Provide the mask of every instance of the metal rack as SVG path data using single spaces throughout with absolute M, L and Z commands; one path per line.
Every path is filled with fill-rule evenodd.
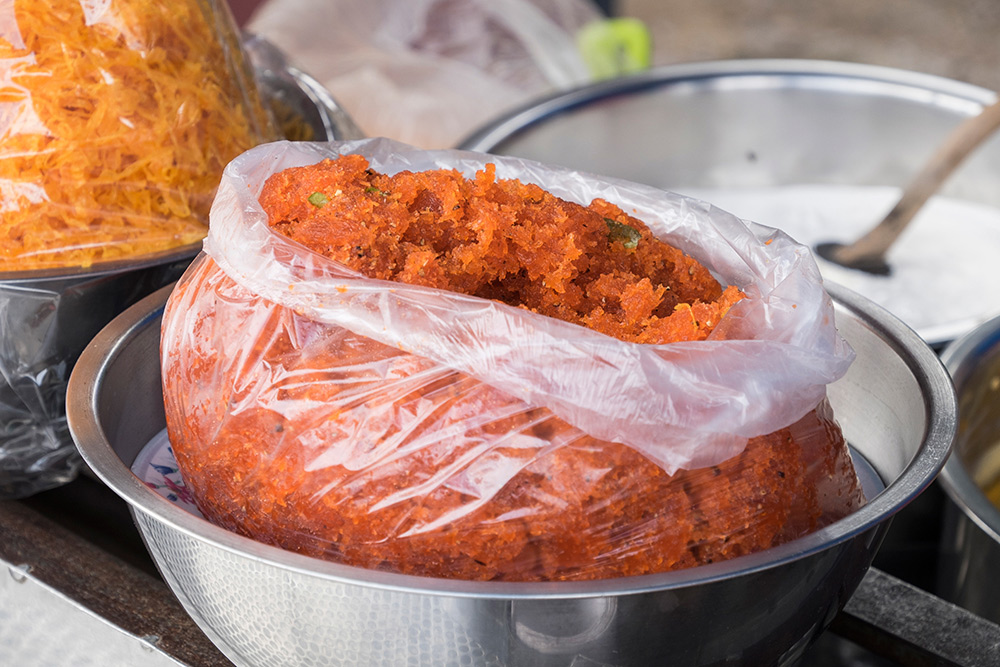
M 70 484 L 23 501 L 0 501 L 0 664 L 39 667 L 71 665 L 109 665 L 219 667 L 232 665 L 193 622 L 157 574 L 132 523 L 125 503 L 99 482 L 85 475 Z M 801 661 L 803 667 L 876 667 L 939 665 L 947 667 L 991 667 L 1000 665 L 1000 626 L 935 597 L 917 586 L 875 567 L 870 570 L 842 612 Z

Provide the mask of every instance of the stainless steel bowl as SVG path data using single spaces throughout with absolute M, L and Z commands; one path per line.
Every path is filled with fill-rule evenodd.
M 238 665 L 530 665 L 535 666 L 792 665 L 847 601 L 868 568 L 893 514 L 929 486 L 949 453 L 955 427 L 955 400 L 949 377 L 931 349 L 910 330 L 877 306 L 846 290 L 831 286 L 840 330 L 859 353 L 847 376 L 830 387 L 829 396 L 859 463 L 883 490 L 856 513 L 814 534 L 756 555 L 673 573 L 593 582 L 530 584 L 467 582 L 412 577 L 343 566 L 280 550 L 225 531 L 181 509 L 147 487 L 129 470 L 141 448 L 164 427 L 158 351 L 160 319 L 169 288 L 157 292 L 119 316 L 94 339 L 76 366 L 70 381 L 67 407 L 71 431 L 86 462 L 100 478 L 127 501 L 148 548 L 169 586 L 204 632 Z
M 526 158 L 648 184 L 714 201 L 711 192 L 778 188 L 797 185 L 902 187 L 960 121 L 974 115 L 997 98 L 993 91 L 936 76 L 871 65 L 805 60 L 741 60 L 670 65 L 631 77 L 602 82 L 543 99 L 493 121 L 461 143 L 463 148 Z M 947 181 L 940 195 L 959 202 L 1000 207 L 1000 134 L 984 143 Z M 949 296 L 956 310 L 943 319 L 932 317 L 919 304 L 906 306 L 923 314 L 912 325 L 931 345 L 941 347 L 993 315 L 976 309 L 975 282 Z M 782 225 L 726 203 L 721 207 L 769 226 Z M 871 226 L 887 211 L 876 207 L 871 214 Z M 837 236 L 835 223 L 827 240 L 851 241 Z M 957 301 L 972 307 L 958 309 Z M 875 289 L 865 295 L 877 299 Z M 959 266 L 963 257 L 952 257 Z
M 82 464 L 67 427 L 64 408 L 66 385 L 71 369 L 82 349 L 99 330 L 130 304 L 177 279 L 201 248 L 200 243 L 146 256 L 102 263 L 83 270 L 78 268 L 0 273 L 0 499 L 21 498 L 74 480 Z M 286 64 L 275 49 L 256 37 L 246 39 L 255 74 L 267 100 L 278 101 L 310 127 L 315 136 L 331 140 L 355 137 L 356 128 L 326 91 L 312 77 Z
M 959 402 L 959 428 L 954 452 L 948 460 L 940 479 L 951 502 L 946 505 L 938 592 L 942 597 L 1000 624 L 1000 579 L 996 576 L 1000 567 L 1000 509 L 989 500 L 984 491 L 988 484 L 1000 483 L 1000 315 L 956 341 L 944 351 L 942 358 L 954 380 Z

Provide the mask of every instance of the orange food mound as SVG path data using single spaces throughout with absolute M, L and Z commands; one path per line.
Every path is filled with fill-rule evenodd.
M 486 383 L 336 327 L 325 327 L 245 291 L 208 260 L 197 263 L 171 296 L 166 318 L 185 315 L 184 345 L 168 346 L 163 363 L 168 426 L 180 467 L 206 518 L 233 531 L 305 554 L 362 567 L 429 576 L 481 580 L 540 581 L 592 579 L 663 572 L 750 554 L 799 537 L 849 513 L 864 502 L 844 440 L 826 402 L 789 428 L 751 439 L 742 453 L 717 466 L 670 475 L 626 445 L 593 439 L 543 408 L 531 407 Z M 269 179 L 260 200 L 275 230 L 369 276 L 467 292 L 641 342 L 703 339 L 742 294 L 732 286 L 723 290 L 703 266 L 652 236 L 646 226 L 605 201 L 584 206 L 560 200 L 533 185 L 496 179 L 491 168 L 468 180 L 450 170 L 380 176 L 360 157 L 346 156 L 314 166 L 283 171 Z M 254 330 L 254 344 L 221 353 L 230 332 Z
M 559 199 L 538 186 L 514 180 L 497 180 L 492 165 L 469 180 L 454 170 L 404 172 L 391 176 L 373 172 L 363 156 L 347 155 L 314 165 L 284 170 L 269 179 L 259 199 L 274 229 L 305 246 L 373 278 L 433 287 L 501 301 L 634 342 L 655 343 L 704 339 L 733 303 L 743 297 L 734 286 L 723 290 L 705 267 L 675 248 L 654 237 L 645 224 L 604 200 L 596 200 L 586 207 Z
M 0 61 L 6 73 L 2 96 L 5 110 L 0 126 L 0 195 L 4 212 L 0 224 L 0 272 L 72 267 L 156 252 L 200 241 L 207 231 L 208 213 L 222 170 L 231 159 L 260 142 L 279 138 L 243 57 L 227 8 L 198 0 L 163 2 L 124 0 L 108 3 L 88 3 L 77 0 L 14 0 L 7 5 L 6 30 L 0 38 Z

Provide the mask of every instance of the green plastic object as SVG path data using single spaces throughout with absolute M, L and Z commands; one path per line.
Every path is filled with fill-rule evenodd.
M 652 58 L 652 40 L 649 30 L 641 20 L 629 17 L 617 17 L 590 22 L 577 33 L 577 46 L 588 69 L 594 80 L 608 79 L 645 70 L 650 67 Z

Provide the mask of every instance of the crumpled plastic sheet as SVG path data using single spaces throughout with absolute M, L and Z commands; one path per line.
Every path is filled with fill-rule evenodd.
M 777 430 L 799 419 L 823 399 L 827 385 L 844 375 L 854 353 L 836 331 L 832 305 L 809 250 L 781 232 L 741 220 L 709 204 L 645 186 L 517 159 L 456 151 L 421 151 L 384 138 L 337 144 L 270 144 L 247 151 L 228 166 L 215 201 L 205 250 L 227 274 L 255 294 L 321 322 L 330 323 L 474 376 L 533 405 L 543 406 L 595 438 L 630 444 L 669 471 L 718 463 L 740 451 L 746 438 Z M 266 215 L 255 200 L 267 176 L 287 167 L 306 165 L 342 152 L 356 152 L 367 156 L 375 169 L 387 172 L 452 167 L 471 175 L 490 161 L 497 165 L 497 178 L 516 178 L 541 185 L 557 196 L 585 204 L 598 196 L 633 212 L 659 236 L 713 269 L 725 284 L 736 284 L 749 295 L 726 316 L 716 336 L 707 341 L 650 347 L 617 341 L 573 325 L 463 295 L 370 280 L 307 255 L 268 229 Z
M 76 276 L 0 281 L 0 499 L 22 498 L 72 481 L 84 465 L 68 430 L 65 412 L 66 386 L 75 361 L 92 338 L 121 311 L 156 289 L 177 279 L 191 261 L 191 254 L 160 265 L 124 272 Z

